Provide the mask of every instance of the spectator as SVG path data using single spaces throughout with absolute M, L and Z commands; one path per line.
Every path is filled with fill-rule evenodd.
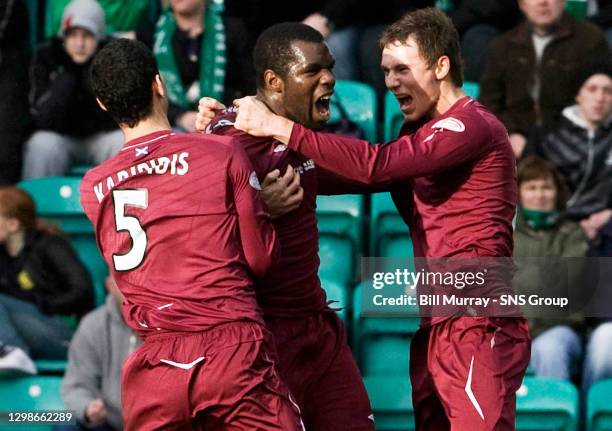
M 0 138 L 0 185 L 14 184 L 21 178 L 22 154 L 22 144 L 26 137 L 28 107 L 27 102 L 28 82 L 26 77 L 29 58 L 29 45 L 28 16 L 25 2 L 21 0 L 7 0 L 0 3 Z
M 584 64 L 575 75 L 575 84 L 569 89 L 575 96 L 576 104 L 566 107 L 556 119 L 541 127 L 534 129 L 530 135 L 526 153 L 534 153 L 551 162 L 560 172 L 564 180 L 564 185 L 568 193 L 567 212 L 572 219 L 580 221 L 589 239 L 594 239 L 599 229 L 610 220 L 612 213 L 612 166 L 609 161 L 612 156 L 612 66 L 608 62 Z
M 152 39 L 155 22 L 153 18 L 158 16 L 160 7 L 159 2 L 153 2 L 149 0 L 97 0 L 104 11 L 107 33 L 115 37 L 124 37 L 140 40 L 150 46 L 152 42 Z M 48 0 L 47 8 L 49 12 L 47 15 L 46 28 L 46 36 L 49 38 L 56 36 L 61 30 L 61 25 L 63 13 L 70 0 Z
M 67 408 L 75 412 L 77 419 L 77 427 L 60 428 L 66 431 L 76 428 L 80 430 L 91 429 L 102 431 L 119 431 L 123 429 L 121 409 L 121 372 L 124 361 L 139 343 L 138 338 L 125 323 L 120 308 L 123 298 L 112 277 L 108 276 L 105 283 L 109 294 L 104 305 L 86 315 L 82 320 L 70 344 L 68 365 L 62 384 L 62 397 Z
M 31 73 L 32 85 L 30 98 L 31 110 L 37 129 L 26 143 L 24 159 L 24 178 L 32 178 L 65 174 L 73 161 L 97 164 L 109 158 L 119 150 L 123 143 L 123 136 L 110 117 L 98 107 L 90 87 L 88 70 L 91 60 L 105 36 L 103 11 L 95 0 L 73 0 L 64 11 L 62 37 L 52 39 L 39 47 L 33 60 Z
M 465 64 L 464 71 L 464 77 L 466 81 L 479 82 L 486 62 L 488 48 L 493 39 L 516 25 L 520 22 L 522 16 L 515 0 L 455 0 L 449 14 L 462 39 L 462 56 Z
M 170 102 L 168 116 L 173 126 L 189 132 L 194 132 L 199 97 L 208 96 L 229 103 L 234 99 L 254 92 L 254 72 L 250 55 L 247 50 L 247 33 L 240 20 L 222 17 L 223 3 L 218 0 L 170 0 L 171 7 L 159 19 L 155 35 L 154 50 L 160 72 L 165 82 Z
M 571 91 L 574 75 L 579 66 L 590 61 L 594 58 L 606 58 L 609 54 L 605 37 L 601 30 L 589 22 L 577 20 L 564 11 L 565 0 L 519 0 L 518 4 L 526 18 L 524 22 L 495 40 L 491 47 L 480 87 L 480 100 L 492 110 L 506 125 L 515 154 L 520 155 L 526 144 L 526 137 L 530 127 L 543 124 L 573 101 L 575 94 Z
M 514 280 L 515 288 L 518 294 L 548 296 L 568 296 L 568 289 L 581 289 L 581 283 L 579 265 L 567 265 L 571 271 L 562 271 L 558 268 L 567 262 L 560 261 L 554 257 L 584 257 L 587 250 L 586 237 L 579 225 L 566 219 L 563 211 L 565 200 L 560 176 L 553 165 L 535 156 L 530 156 L 520 163 L 518 172 L 519 192 L 519 208 L 516 228 L 514 232 L 514 255 L 517 259 L 518 270 Z M 533 337 L 531 363 L 536 375 L 570 380 L 572 369 L 577 369 L 582 353 L 582 339 L 585 328 L 585 317 L 578 313 L 567 316 L 546 316 L 540 307 L 530 313 L 529 319 L 530 329 Z M 561 274 L 558 282 L 552 281 L 552 274 Z M 527 258 L 553 257 L 551 260 Z M 546 269 L 550 267 L 556 269 L 551 272 Z M 543 317 L 532 317 L 536 313 Z
M 79 260 L 74 250 L 64 238 L 52 233 L 51 229 L 36 219 L 35 204 L 27 193 L 15 187 L 2 187 L 0 191 L 0 342 L 3 346 L 0 350 L 0 368 L 10 368 L 11 364 L 31 373 L 36 371 L 30 357 L 53 359 L 65 358 L 72 330 L 58 314 L 69 315 L 81 315 L 93 307 L 93 290 L 91 278 L 87 270 Z
M 588 0 L 587 5 L 587 15 L 589 20 L 600 27 L 606 34 L 606 36 L 609 46 L 612 47 L 612 0 Z

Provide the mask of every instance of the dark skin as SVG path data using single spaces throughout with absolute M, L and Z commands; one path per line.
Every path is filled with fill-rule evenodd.
M 263 86 L 257 89 L 257 98 L 266 104 L 274 113 L 284 116 L 313 130 L 320 130 L 329 119 L 329 103 L 324 100 L 333 93 L 335 78 L 332 71 L 335 62 L 326 45 L 322 43 L 296 41 L 292 43 L 293 57 L 292 62 L 288 65 L 286 77 L 269 69 L 264 72 Z M 278 169 L 268 173 L 262 184 L 261 196 L 272 217 L 276 218 L 297 208 L 301 203 L 303 196 L 303 190 L 300 186 L 299 173 L 290 166 L 283 176 Z M 200 100 L 200 112 L 207 112 L 195 122 L 198 130 L 203 130 L 214 116 L 215 111 L 226 108 L 214 99 L 204 98 Z
M 331 96 L 335 83 L 335 78 L 332 71 L 335 62 L 327 47 L 324 43 L 316 43 L 296 41 L 292 43 L 293 55 L 293 62 L 287 67 L 287 73 L 285 77 L 270 70 L 264 71 L 264 86 L 257 91 L 257 98 L 266 104 L 274 113 L 284 116 L 313 130 L 320 130 L 329 119 L 329 104 L 319 99 L 326 96 Z

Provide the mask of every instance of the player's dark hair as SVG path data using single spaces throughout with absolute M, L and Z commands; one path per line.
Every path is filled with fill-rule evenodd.
M 116 39 L 107 44 L 94 58 L 91 68 L 91 84 L 94 95 L 100 100 L 114 120 L 118 123 L 133 127 L 141 120 L 152 114 L 152 101 L 153 91 L 152 87 L 155 77 L 159 73 L 154 55 L 148 47 L 141 42 L 127 39 Z
M 283 79 L 286 79 L 289 68 L 296 61 L 295 52 L 292 48 L 292 44 L 296 41 L 318 43 L 324 43 L 324 38 L 318 31 L 307 25 L 297 22 L 285 22 L 268 27 L 259 37 L 256 42 L 253 53 L 253 57 L 257 80 L 257 84 L 259 88 L 264 88 L 264 72 L 269 69 L 278 75 Z
M 462 59 L 459 34 L 448 16 L 438 9 L 430 7 L 413 11 L 408 13 L 385 29 L 380 40 L 380 45 L 383 50 L 386 45 L 396 43 L 405 44 L 409 36 L 413 37 L 417 42 L 420 55 L 427 63 L 430 68 L 434 67 L 440 57 L 447 56 L 450 61 L 450 74 L 453 82 L 458 88 L 463 86 L 463 63 Z
M 564 184 L 560 174 L 556 167 L 548 161 L 534 155 L 531 155 L 524 158 L 518 165 L 518 174 L 517 174 L 519 188 L 522 183 L 527 181 L 551 179 L 555 185 L 557 193 L 556 198 L 556 209 L 560 211 L 564 210 L 566 201 Z

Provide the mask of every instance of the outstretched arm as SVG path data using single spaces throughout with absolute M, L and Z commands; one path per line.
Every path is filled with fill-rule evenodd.
M 251 97 L 247 97 L 234 102 L 239 107 L 235 127 L 255 136 L 271 136 L 312 159 L 320 166 L 348 179 L 362 182 L 366 184 L 377 184 L 439 173 L 475 159 L 489 149 L 486 144 L 491 139 L 490 130 L 485 123 L 466 127 L 468 120 L 459 116 L 451 119 L 443 119 L 426 128 L 422 128 L 412 135 L 406 135 L 384 144 L 373 145 L 363 140 L 331 134 L 312 131 L 287 119 L 274 114 L 262 103 Z

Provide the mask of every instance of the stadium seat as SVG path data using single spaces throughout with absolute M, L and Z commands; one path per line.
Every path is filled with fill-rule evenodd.
M 409 379 L 395 376 L 373 376 L 369 377 L 364 377 L 364 383 L 370 399 L 374 416 L 375 424 L 376 431 L 406 431 L 415 429 L 414 420 L 414 411 L 412 405 L 412 390 Z
M 522 385 L 517 392 L 516 429 L 520 431 L 544 431 L 548 430 L 565 431 L 576 431 L 578 421 L 578 391 L 572 383 L 561 380 L 527 376 L 524 380 Z
M 612 378 L 595 383 L 589 390 L 587 400 L 587 418 L 588 422 L 587 431 L 612 431 Z
M 479 95 L 480 89 L 479 83 L 477 82 L 465 81 L 462 88 L 466 94 L 474 99 L 477 99 Z
M 71 167 L 66 176 L 70 176 L 83 177 L 87 171 L 94 167 L 91 165 L 76 165 Z
M 400 109 L 396 97 L 389 91 L 386 92 L 384 103 L 385 103 L 384 116 L 384 141 L 387 142 L 397 137 L 404 122 L 404 116 Z
M 39 374 L 43 374 L 45 375 L 49 374 L 54 375 L 63 375 L 65 371 L 67 364 L 67 360 L 54 360 L 42 359 L 38 359 L 34 361 Z
M 404 122 L 404 118 L 397 101 L 394 95 L 389 91 L 385 94 L 384 131 L 384 141 L 386 142 L 396 138 Z M 479 95 L 479 84 L 476 82 L 465 81 L 462 88 L 464 92 L 472 98 L 477 99 Z
M 36 46 L 39 41 L 39 36 L 38 31 L 39 25 L 39 16 L 40 0 L 27 0 L 26 4 L 28 12 L 29 27 L 30 33 L 30 42 L 32 49 Z
M 377 257 L 413 257 L 412 243 L 409 235 L 409 231 L 407 226 L 399 214 L 395 206 L 389 193 L 377 193 L 372 196 L 371 207 L 370 230 L 370 255 Z
M 34 376 L 20 377 L 6 377 L 0 378 L 0 417 L 4 418 L 0 424 L 0 431 L 9 431 L 13 430 L 30 431 L 50 431 L 55 427 L 52 425 L 25 425 L 7 424 L 7 413 L 18 411 L 32 411 L 61 410 L 65 409 L 60 393 L 61 376 Z
M 410 337 L 404 334 L 376 334 L 364 337 L 360 341 L 360 353 L 361 361 L 360 366 L 363 376 L 394 376 L 405 379 L 409 379 Z
M 319 276 L 336 282 L 345 285 L 353 283 L 357 273 L 357 263 L 362 252 L 364 221 L 364 196 L 352 195 L 344 195 L 340 196 L 317 196 L 317 215 L 319 234 L 319 253 L 320 261 Z
M 387 354 L 394 356 L 405 355 L 409 346 L 410 338 L 418 329 L 420 320 L 417 306 L 411 307 L 407 306 L 387 307 L 378 311 L 379 315 L 371 312 L 371 307 L 366 307 L 366 301 L 371 301 L 369 297 L 361 296 L 365 288 L 369 289 L 367 280 L 356 287 L 353 296 L 352 346 L 357 355 L 358 362 L 367 368 L 367 364 L 371 362 L 371 358 L 367 356 L 370 344 L 374 344 L 394 346 L 394 351 Z M 399 338 L 405 341 L 405 347 L 399 347 Z M 390 337 L 382 342 L 381 337 Z M 362 368 L 364 375 L 366 370 Z M 407 365 L 407 361 L 402 363 Z
M 581 19 L 585 19 L 587 16 L 588 4 L 588 0 L 566 0 L 566 10 L 576 18 Z
M 377 123 L 376 119 L 377 113 L 377 97 L 374 89 L 367 84 L 348 80 L 337 80 L 335 87 L 334 100 L 341 103 L 349 118 L 353 121 L 361 128 L 364 133 L 364 138 L 370 142 L 376 142 L 378 137 L 377 134 Z M 337 122 L 340 117 L 340 113 L 333 106 L 334 101 L 332 101 L 332 109 L 330 122 Z
M 329 305 L 334 309 L 338 309 L 337 312 L 340 318 L 346 323 L 346 318 L 348 314 L 348 309 L 350 306 L 350 295 L 348 286 L 340 284 L 328 279 L 321 279 L 321 285 L 326 293 L 328 301 L 335 301 Z
M 97 247 L 92 225 L 85 215 L 81 206 L 79 190 L 81 179 L 77 177 L 48 177 L 36 179 L 26 180 L 19 183 L 19 187 L 31 194 L 36 202 L 37 212 L 40 217 L 58 225 L 69 237 L 79 257 L 90 272 L 94 283 L 96 305 L 102 304 L 106 295 L 106 291 L 104 287 L 104 279 L 108 273 L 107 267 Z

